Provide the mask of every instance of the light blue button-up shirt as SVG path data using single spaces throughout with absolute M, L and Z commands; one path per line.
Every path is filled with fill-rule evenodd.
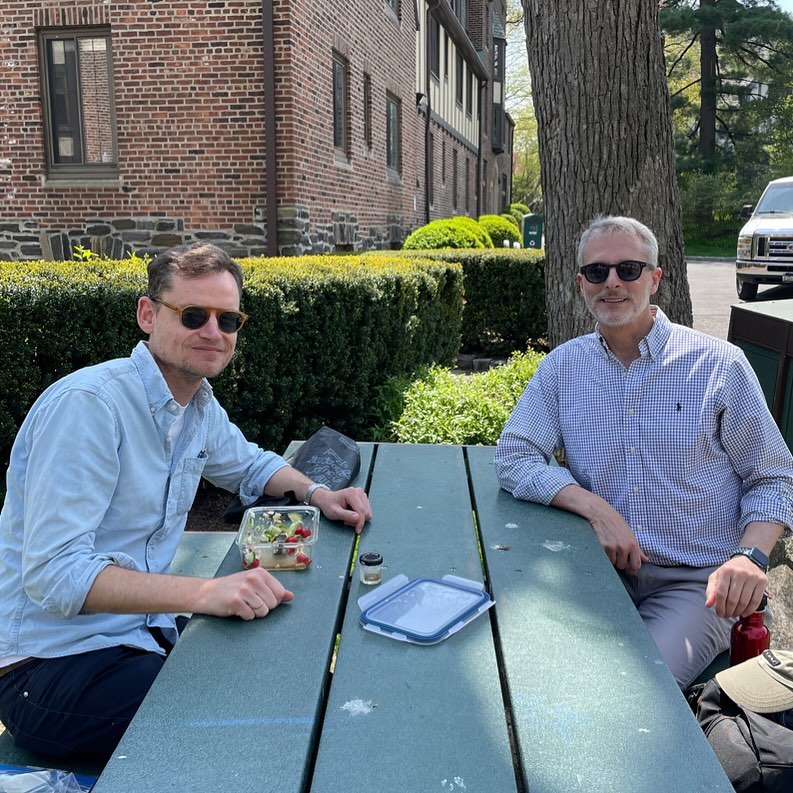
M 204 382 L 185 411 L 183 429 L 173 449 L 167 431 L 180 411 L 144 341 L 139 343 L 129 358 L 113 360 L 77 371 L 50 386 L 33 405 L 21 427 L 12 450 L 7 477 L 7 493 L 0 519 L 0 660 L 21 657 L 60 657 L 120 644 L 162 653 L 147 628 L 159 625 L 171 641 L 177 639 L 172 614 L 128 615 L 82 612 L 84 601 L 99 571 L 112 564 L 143 572 L 168 573 L 201 477 L 240 496 L 244 504 L 255 501 L 272 475 L 287 464 L 281 457 L 246 441 Z
M 576 483 L 603 498 L 622 515 L 652 563 L 660 565 L 718 566 L 726 561 L 737 546 L 748 522 L 759 520 L 793 526 L 793 459 L 768 410 L 756 377 L 742 351 L 732 344 L 670 322 L 660 309 L 656 309 L 654 327 L 640 343 L 640 357 L 625 368 L 597 332 L 565 342 L 545 357 L 523 393 L 499 440 L 494 462 L 501 486 L 519 498 L 548 504 L 564 486 Z M 568 468 L 549 465 L 554 452 L 564 448 Z

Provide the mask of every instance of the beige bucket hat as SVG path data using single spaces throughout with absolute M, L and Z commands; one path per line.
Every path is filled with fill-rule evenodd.
M 793 707 L 793 651 L 785 650 L 767 650 L 760 655 L 743 662 L 716 674 L 716 681 L 723 691 L 737 704 L 758 713 L 768 713 L 788 710 Z

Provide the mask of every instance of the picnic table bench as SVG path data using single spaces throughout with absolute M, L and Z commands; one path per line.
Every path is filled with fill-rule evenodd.
M 566 512 L 516 500 L 498 487 L 492 463 L 493 447 L 362 444 L 362 467 L 356 484 L 368 489 L 375 515 L 357 544 L 353 531 L 323 520 L 310 570 L 278 574 L 296 597 L 264 619 L 249 622 L 196 615 L 187 627 L 94 788 L 94 793 L 137 793 L 141 790 L 306 793 L 368 790 L 563 793 L 574 791 L 725 791 L 733 790 L 587 521 Z M 361 629 L 357 599 L 368 592 L 352 567 L 356 555 L 371 549 L 384 554 L 384 581 L 400 573 L 412 578 L 454 575 L 485 582 L 496 605 L 440 644 L 424 646 L 400 642 Z M 217 571 L 220 576 L 241 569 L 238 552 L 233 546 Z

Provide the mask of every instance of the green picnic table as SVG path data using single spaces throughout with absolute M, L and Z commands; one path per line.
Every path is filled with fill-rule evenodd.
M 362 444 L 362 468 L 356 484 L 367 487 L 375 515 L 358 542 L 353 531 L 323 520 L 310 570 L 279 573 L 296 598 L 264 619 L 250 622 L 194 616 L 95 786 L 94 793 L 138 793 L 142 790 L 279 793 L 332 793 L 368 790 L 563 793 L 609 791 L 729 791 L 733 790 L 587 522 L 568 513 L 515 500 L 498 488 L 492 462 L 494 448 L 433 445 Z M 386 581 L 396 575 L 440 578 L 448 574 L 484 582 L 496 605 L 441 643 L 426 647 L 398 641 L 362 629 L 357 598 L 372 591 L 358 580 L 355 556 L 371 549 L 384 554 Z M 241 570 L 238 551 L 232 546 L 217 574 Z

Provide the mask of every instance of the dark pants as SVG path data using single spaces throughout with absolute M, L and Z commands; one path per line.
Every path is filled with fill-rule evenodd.
M 16 745 L 26 750 L 62 757 L 77 753 L 97 754 L 109 758 L 166 660 L 162 655 L 123 646 L 118 646 L 65 657 L 49 659 L 35 659 L 0 677 L 0 719 L 13 737 Z M 152 632 L 167 652 L 171 649 L 158 631 Z M 187 618 L 177 618 L 177 626 L 181 632 L 187 622 Z

